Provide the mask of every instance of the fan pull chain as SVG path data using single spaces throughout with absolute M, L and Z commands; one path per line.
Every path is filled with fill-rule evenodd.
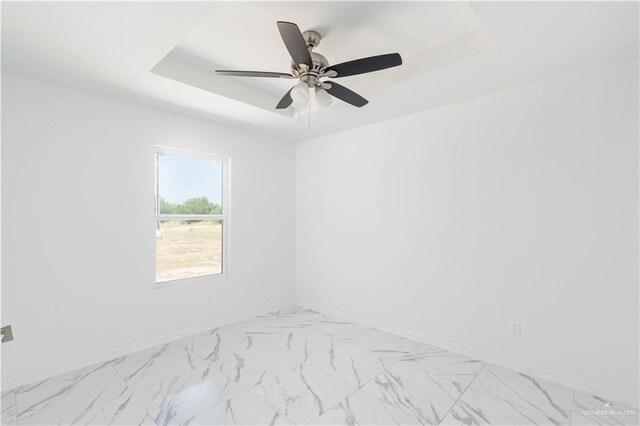
M 310 130 L 311 126 L 311 112 L 310 108 L 311 104 L 311 93 L 308 97 L 308 111 L 307 109 L 308 117 L 308 130 Z

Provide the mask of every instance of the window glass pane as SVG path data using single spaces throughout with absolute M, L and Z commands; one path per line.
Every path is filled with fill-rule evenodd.
M 222 220 L 190 220 L 186 221 L 166 220 L 159 220 L 157 224 L 156 247 L 156 281 L 160 282 L 205 275 L 222 273 Z
M 222 214 L 222 162 L 217 160 L 190 157 L 175 155 L 168 155 L 157 153 L 157 171 L 158 214 Z

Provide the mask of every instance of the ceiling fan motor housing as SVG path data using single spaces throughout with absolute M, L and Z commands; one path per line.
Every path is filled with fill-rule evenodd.
M 324 69 L 330 65 L 326 57 L 316 52 L 313 52 L 313 48 L 317 47 L 320 43 L 321 39 L 321 35 L 316 31 L 308 30 L 302 34 L 312 59 L 312 67 L 308 68 L 305 64 L 298 64 L 292 63 L 292 73 L 298 77 L 299 77 L 301 82 L 305 82 L 310 88 L 314 88 L 319 85 L 319 77 Z

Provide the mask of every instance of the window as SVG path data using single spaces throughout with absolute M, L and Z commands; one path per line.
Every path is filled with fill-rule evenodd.
M 160 284 L 197 277 L 216 275 L 225 272 L 225 251 L 228 220 L 228 158 L 210 155 L 191 153 L 156 147 L 155 156 L 156 190 L 155 203 L 156 238 L 156 283 Z

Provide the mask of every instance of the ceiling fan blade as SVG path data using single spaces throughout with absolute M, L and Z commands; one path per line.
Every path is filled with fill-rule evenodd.
M 293 23 L 282 21 L 278 21 L 277 24 L 279 32 L 287 49 L 295 64 L 305 64 L 311 67 L 312 65 L 312 59 L 306 43 L 297 25 Z
M 293 100 L 290 95 L 290 94 L 293 89 L 293 86 L 281 99 L 278 104 L 277 103 L 276 109 L 285 109 L 290 106 L 293 102 Z
M 343 77 L 361 74 L 385 69 L 401 65 L 402 63 L 402 57 L 397 53 L 390 53 L 392 54 L 387 54 L 363 58 L 330 66 L 325 69 L 325 72 L 330 71 L 334 71 L 338 74 L 333 78 Z
M 332 86 L 325 90 L 331 95 L 345 102 L 357 107 L 361 107 L 367 104 L 369 100 L 367 100 L 358 94 L 347 88 L 334 82 L 330 82 L 325 84 Z
M 218 74 L 228 76 L 251 77 L 281 78 L 289 79 L 296 78 L 292 75 L 287 73 L 272 72 L 254 71 L 248 71 L 226 70 L 214 70 Z

